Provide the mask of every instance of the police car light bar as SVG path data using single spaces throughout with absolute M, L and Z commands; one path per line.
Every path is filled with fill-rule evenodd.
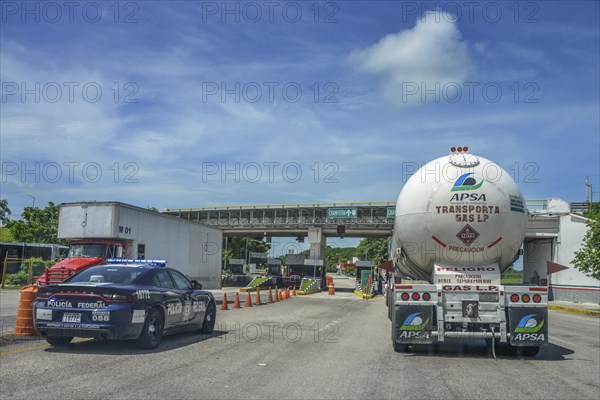
M 105 262 L 107 264 L 138 264 L 153 265 L 161 267 L 165 267 L 167 262 L 166 260 L 156 259 L 106 259 Z

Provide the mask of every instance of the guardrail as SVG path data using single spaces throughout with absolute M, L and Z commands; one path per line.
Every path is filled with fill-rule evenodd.
M 385 206 L 395 206 L 396 202 L 394 201 L 376 201 L 374 202 L 344 202 L 322 203 L 271 204 L 244 205 L 218 206 L 195 208 L 167 208 L 162 212 L 186 212 L 193 211 L 240 210 L 265 209 L 282 208 L 318 208 L 341 207 L 346 207 L 350 206 L 354 207 Z
M 195 208 L 166 208 L 162 212 L 179 212 L 210 211 L 245 210 L 265 209 L 316 208 L 343 207 L 358 207 L 383 206 L 388 207 L 395 206 L 396 201 L 378 201 L 364 202 L 339 202 L 317 203 L 298 203 L 266 204 L 244 205 L 215 206 Z M 547 208 L 548 204 L 548 199 L 527 199 L 525 201 L 528 209 L 537 210 L 543 210 Z M 572 202 L 570 205 L 573 212 L 581 212 L 589 209 L 589 203 L 583 202 Z

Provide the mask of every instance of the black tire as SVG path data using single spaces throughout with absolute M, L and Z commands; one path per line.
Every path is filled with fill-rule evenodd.
M 502 354 L 508 356 L 516 356 L 518 353 L 519 349 L 517 346 L 513 346 L 508 343 L 506 343 L 504 347 L 503 345 L 502 352 Z
M 56 337 L 48 336 L 44 338 L 46 339 L 46 340 L 50 345 L 60 347 L 64 346 L 68 346 L 71 342 L 73 338 L 74 337 Z
M 215 303 L 209 302 L 206 311 L 202 327 L 199 331 L 203 334 L 210 334 L 213 332 L 216 320 L 216 308 Z
M 163 337 L 164 323 L 164 319 L 162 313 L 158 309 L 154 308 L 149 313 L 144 324 L 141 334 L 137 341 L 140 347 L 146 349 L 154 349 L 159 345 Z
M 525 356 L 528 357 L 534 357 L 539 353 L 540 347 L 536 346 L 525 346 L 520 348 L 520 353 Z
M 408 351 L 408 345 L 406 344 L 396 342 L 398 341 L 393 340 L 392 342 L 394 351 L 400 353 L 404 353 Z

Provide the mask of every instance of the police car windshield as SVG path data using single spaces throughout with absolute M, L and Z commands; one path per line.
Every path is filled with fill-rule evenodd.
M 136 267 L 117 266 L 113 267 L 100 266 L 98 267 L 91 267 L 77 274 L 65 282 L 72 283 L 95 283 L 104 284 L 108 283 L 119 284 L 131 284 L 142 273 L 147 269 Z

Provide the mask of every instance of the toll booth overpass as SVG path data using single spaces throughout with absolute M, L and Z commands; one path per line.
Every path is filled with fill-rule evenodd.
M 222 229 L 224 237 L 251 235 L 273 237 L 308 237 L 311 259 L 323 259 L 326 236 L 365 237 L 385 238 L 391 236 L 395 217 L 395 202 L 348 202 L 342 203 L 278 204 L 266 204 L 262 205 L 167 209 L 162 212 L 172 215 Z
M 386 237 L 390 235 L 393 227 L 395 214 L 395 202 L 348 202 L 344 203 L 273 204 L 211 207 L 199 208 L 189 208 L 167 209 L 162 212 L 222 229 L 225 236 L 241 236 L 245 235 L 276 236 L 306 236 L 308 227 L 320 228 L 323 235 L 328 236 L 340 236 L 336 228 L 340 225 L 344 225 L 346 230 L 343 236 L 352 237 Z

